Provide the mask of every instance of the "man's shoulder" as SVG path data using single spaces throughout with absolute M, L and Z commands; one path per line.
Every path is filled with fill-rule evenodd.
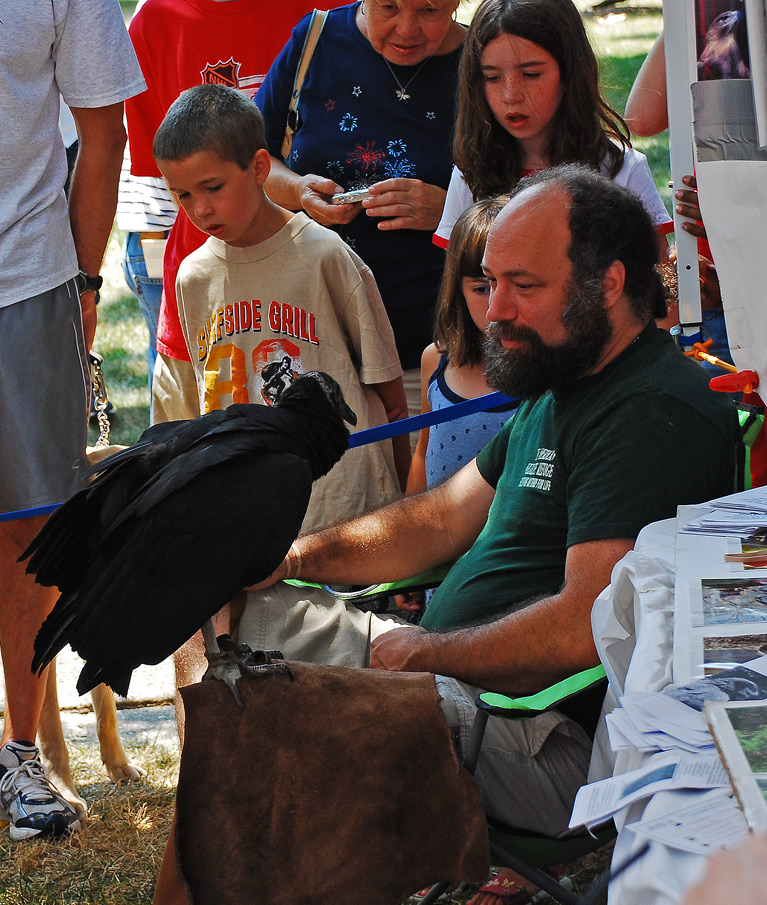
M 573 394 L 574 405 L 570 409 L 583 430 L 594 428 L 602 432 L 615 428 L 632 432 L 651 431 L 661 422 L 666 422 L 672 416 L 681 429 L 685 426 L 697 428 L 704 424 L 716 432 L 729 443 L 733 439 L 736 419 L 732 399 L 725 394 L 716 393 L 709 388 L 707 375 L 700 366 L 682 354 L 668 334 L 652 325 L 637 340 L 636 348 L 629 347 L 624 354 L 594 380 L 585 379 L 580 389 Z

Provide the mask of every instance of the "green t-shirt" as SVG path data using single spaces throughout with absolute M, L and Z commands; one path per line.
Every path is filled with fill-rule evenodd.
M 563 583 L 567 549 L 572 545 L 599 540 L 635 537 L 646 524 L 676 515 L 677 505 L 697 503 L 732 492 L 738 427 L 732 398 L 710 390 L 704 370 L 680 353 L 669 335 L 651 323 L 628 348 L 598 373 L 524 403 L 517 414 L 476 458 L 480 473 L 497 491 L 485 526 L 470 550 L 457 562 L 434 595 L 421 622 L 426 629 L 442 630 L 484 621 L 532 600 L 559 592 Z

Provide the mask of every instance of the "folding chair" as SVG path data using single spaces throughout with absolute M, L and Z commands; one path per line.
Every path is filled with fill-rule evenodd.
M 609 871 L 594 885 L 585 898 L 581 898 L 541 869 L 570 862 L 602 847 L 614 839 L 617 833 L 612 820 L 594 832 L 573 833 L 564 838 L 554 838 L 509 826 L 488 817 L 488 829 L 492 863 L 512 869 L 542 889 L 563 905 L 586 905 L 598 901 L 609 880 Z M 607 688 L 605 669 L 601 665 L 580 672 L 533 695 L 515 698 L 491 692 L 482 693 L 476 700 L 478 709 L 468 750 L 463 765 L 473 774 L 476 768 L 488 718 L 525 719 L 555 709 L 579 721 L 593 739 L 597 719 L 584 719 L 583 713 L 597 714 Z M 372 609 L 371 600 L 379 601 L 398 592 L 437 586 L 452 564 L 444 564 L 410 579 L 375 585 L 365 588 L 342 588 L 323 586 L 326 590 L 364 609 Z M 452 886 L 450 882 L 442 882 L 432 887 L 421 901 L 421 905 L 430 905 Z M 290 581 L 296 585 L 303 585 L 302 581 Z
M 598 900 L 607 884 L 607 876 L 598 881 L 585 898 L 580 897 L 543 872 L 543 868 L 570 862 L 602 847 L 615 838 L 616 830 L 611 820 L 595 833 L 581 833 L 562 838 L 555 838 L 511 827 L 488 817 L 488 827 L 492 863 L 513 869 L 526 879 L 538 886 L 563 905 L 583 905 Z M 464 765 L 473 775 L 480 755 L 482 741 L 489 718 L 526 719 L 555 708 L 571 716 L 605 695 L 607 684 L 604 668 L 599 666 L 580 672 L 533 695 L 516 698 L 490 692 L 481 693 L 476 700 L 478 709 Z M 433 886 L 421 901 L 421 905 L 431 905 L 451 886 L 448 881 Z M 586 727 L 592 736 L 595 725 Z

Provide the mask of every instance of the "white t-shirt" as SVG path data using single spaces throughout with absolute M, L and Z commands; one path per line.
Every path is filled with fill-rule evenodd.
M 115 104 L 146 89 L 144 79 L 131 44 L 117 0 L 4 0 L 0 8 L 0 105 L 2 124 L 0 131 L 0 183 L 4 195 L 0 209 L 0 306 L 7 306 L 56 287 L 77 274 L 78 266 L 63 187 L 67 176 L 66 154 L 59 130 L 60 97 L 71 107 L 95 108 Z
M 658 193 L 645 155 L 634 149 L 626 149 L 622 166 L 613 181 L 629 189 L 640 199 L 657 228 L 670 222 L 670 217 Z M 470 206 L 474 200 L 460 170 L 455 166 L 452 172 L 442 217 L 433 239 L 434 243 L 446 249 L 454 225 L 460 214 Z M 607 167 L 603 164 L 602 171 L 606 176 Z
M 182 261 L 176 285 L 180 322 L 196 377 L 201 414 L 236 403 L 273 404 L 296 376 L 316 369 L 334 376 L 358 419 L 356 431 L 387 423 L 384 405 L 370 385 L 389 381 L 402 375 L 392 330 L 371 271 L 338 235 L 298 212 L 278 233 L 263 242 L 246 248 L 232 247 L 213 237 Z M 312 531 L 380 506 L 400 496 L 390 442 L 377 443 L 349 450 L 331 472 L 315 484 L 302 532 Z

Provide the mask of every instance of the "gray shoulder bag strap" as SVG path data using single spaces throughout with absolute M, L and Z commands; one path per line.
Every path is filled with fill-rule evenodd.
M 298 107 L 301 88 L 320 37 L 328 12 L 315 9 L 310 24 L 297 68 L 287 118 L 286 128 L 281 150 L 282 159 L 287 161 L 291 152 L 293 137 L 298 124 Z

